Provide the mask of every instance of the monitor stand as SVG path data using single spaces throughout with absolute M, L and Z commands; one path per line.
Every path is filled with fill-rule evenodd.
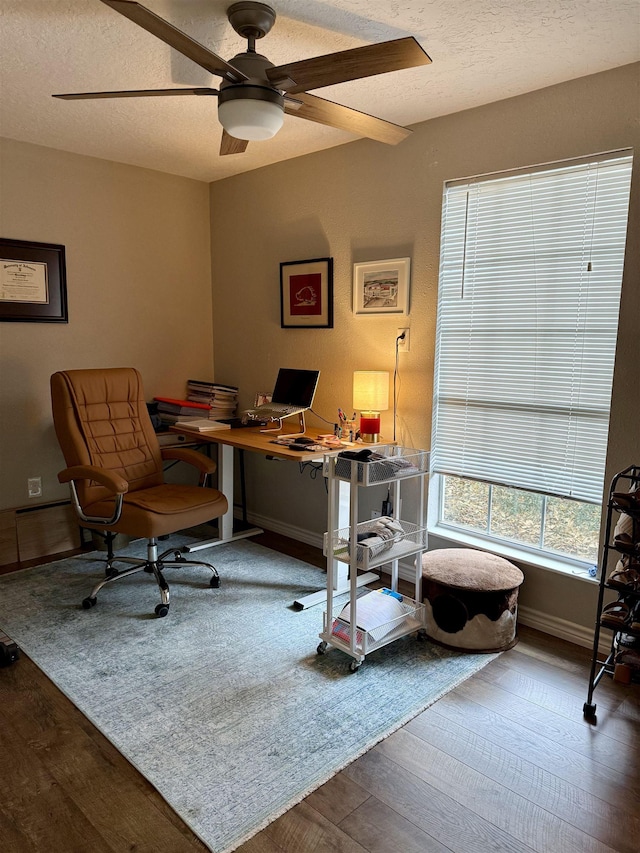
M 304 411 L 297 414 L 300 429 L 297 433 L 289 432 L 285 433 L 285 435 L 304 434 L 306 430 Z M 277 426 L 270 428 L 264 428 L 259 431 L 262 433 L 278 433 L 282 431 L 282 421 L 286 418 L 281 418 L 277 420 Z M 293 415 L 284 417 L 294 417 Z

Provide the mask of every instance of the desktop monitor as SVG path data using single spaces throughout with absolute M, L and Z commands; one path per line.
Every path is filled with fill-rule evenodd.
M 272 396 L 272 403 L 288 405 L 303 408 L 311 408 L 319 378 L 319 371 L 282 368 L 279 370 Z

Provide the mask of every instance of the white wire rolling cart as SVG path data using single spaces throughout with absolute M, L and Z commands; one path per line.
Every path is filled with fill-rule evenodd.
M 418 638 L 425 638 L 425 610 L 421 596 L 422 566 L 422 553 L 427 546 L 425 483 L 429 468 L 429 452 L 391 445 L 374 445 L 371 462 L 327 454 L 324 458 L 324 473 L 328 481 L 328 531 L 324 537 L 324 553 L 327 559 L 327 601 L 317 653 L 324 654 L 330 645 L 341 650 L 352 658 L 349 667 L 353 673 L 361 666 L 367 654 L 411 633 L 417 632 Z M 388 484 L 393 511 L 393 536 L 380 549 L 358 543 L 380 522 L 376 521 L 359 521 L 358 497 L 360 488 Z M 370 591 L 358 599 L 358 571 L 366 572 L 389 564 L 392 596 Z M 333 584 L 335 561 L 349 564 L 349 604 L 339 615 L 334 615 L 334 595 Z M 402 482 L 419 478 L 419 485 L 415 519 L 411 522 L 400 518 Z M 415 598 L 397 595 L 399 561 L 413 556 L 415 564 Z M 340 486 L 348 482 L 349 527 L 339 528 Z

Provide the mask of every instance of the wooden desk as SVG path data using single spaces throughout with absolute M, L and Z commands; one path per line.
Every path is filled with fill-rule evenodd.
M 225 429 L 208 432 L 191 432 L 181 427 L 179 432 L 196 437 L 199 442 L 218 444 L 218 488 L 226 496 L 229 506 L 227 513 L 219 519 L 219 535 L 216 539 L 204 541 L 189 547 L 188 551 L 195 551 L 253 536 L 264 531 L 259 528 L 251 528 L 233 533 L 234 506 L 234 449 L 259 453 L 267 457 L 297 462 L 322 462 L 325 454 L 339 452 L 338 450 L 312 451 L 297 451 L 273 442 L 276 435 L 287 435 L 286 430 L 276 431 L 271 434 L 261 432 L 259 427 Z M 338 519 L 340 528 L 348 526 L 349 489 L 347 483 L 340 483 L 335 506 L 334 518 Z M 348 565 L 334 560 L 334 596 L 349 591 Z M 296 609 L 305 609 L 326 600 L 326 588 L 294 601 Z M 368 572 L 358 576 L 357 586 L 361 586 L 379 579 L 377 574 Z

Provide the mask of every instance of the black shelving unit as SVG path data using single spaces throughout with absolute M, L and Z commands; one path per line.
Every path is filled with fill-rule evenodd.
M 608 622 L 606 612 L 603 616 L 603 606 L 605 590 L 610 589 L 617 593 L 617 601 L 627 605 L 631 613 L 640 608 L 640 588 L 631 585 L 621 586 L 610 582 L 612 554 L 629 557 L 629 562 L 640 563 L 640 466 L 633 465 L 613 477 L 610 488 L 607 513 L 605 541 L 600 569 L 600 578 L 591 667 L 587 700 L 583 707 L 584 717 L 592 723 L 596 723 L 596 705 L 593 701 L 593 694 L 602 677 L 606 674 L 613 675 L 615 671 L 615 661 L 620 642 L 621 634 L 640 638 L 640 631 L 634 631 L 627 623 Z M 622 546 L 619 540 L 616 544 L 614 517 L 628 515 L 631 520 L 630 542 Z M 600 633 L 603 628 L 612 632 L 610 651 L 603 661 L 599 656 Z M 638 496 L 637 502 L 632 496 L 636 489 Z

